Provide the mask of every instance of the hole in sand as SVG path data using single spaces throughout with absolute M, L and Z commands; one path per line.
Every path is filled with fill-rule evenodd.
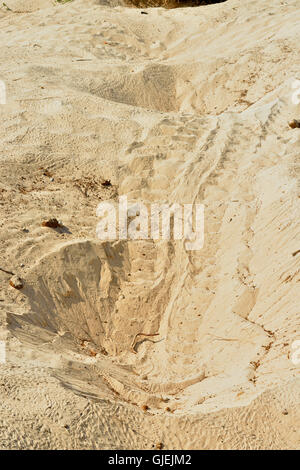
M 94 345 L 98 350 L 106 355 L 113 355 L 120 352 L 119 344 L 113 342 L 110 335 L 115 320 L 114 315 L 121 288 L 120 283 L 125 274 L 126 261 L 124 257 L 124 245 L 120 244 L 113 248 L 106 244 L 96 244 L 88 241 L 64 245 L 61 249 L 42 259 L 40 263 L 31 273 L 22 292 L 27 298 L 30 308 L 30 313 L 24 317 L 23 329 L 28 331 L 28 337 L 35 327 L 44 328 L 47 333 L 62 336 L 67 334 L 81 342 L 88 342 Z
M 196 315 L 193 306 L 180 306 L 181 295 L 174 304 L 171 296 L 181 284 L 169 276 L 162 264 L 161 273 L 152 264 L 155 255 L 169 267 L 171 253 L 167 243 L 160 247 L 148 241 L 134 242 L 97 243 L 92 241 L 80 241 L 66 244 L 40 261 L 27 276 L 21 294 L 27 303 L 25 307 L 26 314 L 9 313 L 7 317 L 8 329 L 19 340 L 22 348 L 21 361 L 32 360 L 32 350 L 35 358 L 41 364 L 52 367 L 54 374 L 64 385 L 81 394 L 95 398 L 112 396 L 114 400 L 121 399 L 140 406 L 146 403 L 154 409 L 164 411 L 166 400 L 171 410 L 192 410 L 195 405 L 206 405 L 205 399 L 214 410 L 212 390 L 218 390 L 220 394 L 230 390 L 242 382 L 249 383 L 249 364 L 253 356 L 253 345 L 250 350 L 246 341 L 255 342 L 258 349 L 266 338 L 265 332 L 237 315 L 231 315 L 230 320 L 235 326 L 235 338 L 229 338 L 229 331 L 224 331 L 222 337 L 218 329 L 218 315 L 210 317 L 204 322 Z M 143 259 L 144 271 L 139 270 L 139 258 Z M 235 392 L 228 392 L 229 401 Z
M 112 243 L 97 243 L 88 241 L 66 244 L 40 261 L 27 277 L 22 293 L 25 297 L 28 304 L 25 309 L 30 312 L 21 316 L 10 312 L 7 316 L 8 329 L 22 344 L 22 361 L 35 359 L 53 368 L 55 376 L 59 378 L 65 386 L 76 392 L 95 399 L 111 396 L 140 405 L 146 402 L 157 409 L 164 407 L 161 390 L 172 393 L 179 390 L 178 384 L 168 384 L 161 388 L 160 383 L 150 387 L 132 365 L 137 359 L 131 344 L 137 332 L 146 329 L 151 330 L 164 306 L 156 307 L 160 302 L 156 287 L 150 281 L 142 294 L 135 294 L 142 289 L 140 284 L 134 286 L 129 278 L 132 254 L 128 249 L 128 243 L 120 242 Z M 27 352 L 30 348 L 35 351 L 34 356 Z M 150 302 L 151 295 L 157 300 Z M 53 360 L 53 355 L 57 355 L 57 360 Z

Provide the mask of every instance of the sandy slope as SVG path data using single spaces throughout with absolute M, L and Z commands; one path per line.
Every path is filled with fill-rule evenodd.
M 298 1 L 229 1 L 223 4 L 174 10 L 149 9 L 146 16 L 137 9 L 84 0 L 58 5 L 50 0 L 8 0 L 0 10 L 1 78 L 7 85 L 7 105 L 0 105 L 1 122 L 0 159 L 1 268 L 17 273 L 25 282 L 20 292 L 9 286 L 10 275 L 0 271 L 0 339 L 7 341 L 7 362 L 0 365 L 1 448 L 151 448 L 161 441 L 166 448 L 226 449 L 299 448 L 299 367 L 291 362 L 291 345 L 299 336 L 299 309 L 300 253 L 299 220 L 299 129 L 289 129 L 288 120 L 300 117 L 300 106 L 292 103 L 292 85 L 299 76 L 300 13 Z M 118 200 L 118 194 L 143 202 L 205 203 L 205 244 L 201 251 L 186 251 L 183 241 L 121 241 L 101 243 L 96 237 L 96 207 L 101 200 Z M 54 230 L 40 226 L 51 215 L 61 220 L 66 228 Z M 131 349 L 136 333 L 158 333 L 135 344 L 136 355 Z M 112 181 L 112 187 L 101 186 L 106 178 Z

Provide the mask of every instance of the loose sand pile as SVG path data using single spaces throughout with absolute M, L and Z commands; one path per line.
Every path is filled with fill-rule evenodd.
M 293 342 L 299 338 L 299 305 L 300 267 L 299 204 L 300 130 L 288 127 L 289 120 L 300 118 L 300 104 L 296 105 L 294 84 L 299 77 L 300 12 L 298 0 L 230 0 L 220 4 L 188 8 L 139 10 L 103 1 L 77 0 L 63 4 L 48 0 L 9 0 L 0 8 L 1 78 L 7 85 L 7 103 L 1 106 L 0 175 L 1 244 L 0 249 L 0 339 L 6 342 L 6 362 L 0 365 L 1 448 L 70 448 L 147 449 L 163 442 L 164 448 L 203 449 L 274 449 L 299 448 L 299 366 L 291 359 Z M 103 200 L 118 201 L 119 194 L 140 202 L 205 204 L 205 242 L 201 251 L 186 251 L 184 241 L 98 241 L 96 207 Z M 9 271 L 21 279 L 21 289 L 11 287 Z M 56 229 L 41 224 L 54 216 L 60 223 Z

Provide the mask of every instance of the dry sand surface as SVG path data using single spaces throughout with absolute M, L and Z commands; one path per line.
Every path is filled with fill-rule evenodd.
M 0 236 L 0 339 L 6 342 L 6 362 L 0 363 L 0 449 L 151 449 L 162 443 L 165 449 L 299 449 L 299 361 L 292 360 L 292 342 L 300 338 L 300 237 L 299 222 L 300 128 L 291 129 L 287 123 L 300 115 L 293 85 L 300 76 L 300 0 L 229 0 L 225 3 L 189 8 L 140 10 L 114 1 L 76 0 L 63 4 L 50 0 L 8 0 L 0 8 L 0 79 L 6 83 L 7 101 L 0 105 Z M 100 241 L 96 235 L 98 203 L 105 200 L 117 201 L 120 194 L 132 201 L 205 205 L 205 238 L 202 250 L 187 251 L 183 240 Z M 55 228 L 42 226 L 42 222 L 55 216 L 64 226 Z M 9 285 L 12 273 L 20 277 L 24 288 L 18 290 Z

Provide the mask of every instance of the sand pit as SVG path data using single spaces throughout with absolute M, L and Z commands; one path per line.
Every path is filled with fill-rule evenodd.
M 299 449 L 299 367 L 292 344 L 299 338 L 299 128 L 288 123 L 299 120 L 298 81 L 299 8 L 296 1 L 242 2 L 235 0 L 192 8 L 146 8 L 148 12 L 112 2 L 74 0 L 64 4 L 46 0 L 27 2 L 8 0 L 0 10 L 2 55 L 0 79 L 7 85 L 6 105 L 0 105 L 2 137 L 0 144 L 1 259 L 0 340 L 5 342 L 7 361 L 0 364 L 1 417 L 5 427 L 0 437 L 0 448 L 154 449 L 161 442 L 165 449 Z M 204 246 L 198 250 L 187 250 L 185 240 L 99 240 L 96 235 L 98 203 L 107 201 L 117 206 L 120 195 L 145 204 L 204 204 Z M 11 285 L 12 274 L 20 280 L 20 289 Z

